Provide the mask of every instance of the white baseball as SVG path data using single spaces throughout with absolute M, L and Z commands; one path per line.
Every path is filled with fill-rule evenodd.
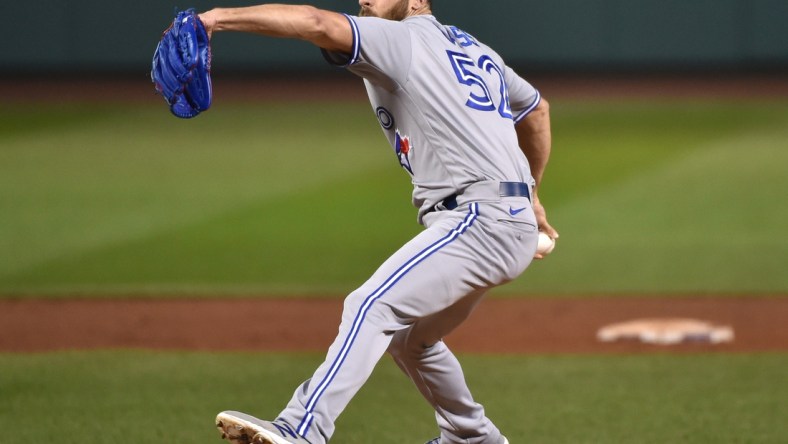
M 550 254 L 553 250 L 555 246 L 555 241 L 549 236 L 545 232 L 540 232 L 538 237 L 537 254 L 545 255 Z

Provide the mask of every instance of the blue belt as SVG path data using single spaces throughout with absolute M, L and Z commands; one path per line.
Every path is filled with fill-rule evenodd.
M 528 184 L 520 182 L 500 182 L 499 193 L 500 197 L 525 197 L 531 199 L 529 190 L 530 188 Z M 448 197 L 442 201 L 444 207 L 449 210 L 452 210 L 458 207 L 457 198 L 456 194 Z

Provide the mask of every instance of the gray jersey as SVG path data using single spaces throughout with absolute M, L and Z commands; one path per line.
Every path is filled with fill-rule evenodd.
M 495 51 L 456 27 L 443 25 L 430 15 L 419 15 L 399 22 L 370 17 L 347 16 L 353 28 L 354 50 L 350 57 L 326 52 L 329 62 L 345 66 L 352 72 L 364 78 L 370 101 L 384 132 L 395 151 L 401 165 L 411 176 L 414 187 L 413 204 L 420 209 L 419 219 L 449 195 L 461 194 L 470 184 L 489 180 L 533 183 L 528 162 L 518 145 L 514 125 L 539 104 L 539 92 L 506 65 Z

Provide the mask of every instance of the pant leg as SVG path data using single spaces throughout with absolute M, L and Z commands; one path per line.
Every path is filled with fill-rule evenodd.
M 459 362 L 441 338 L 449 333 L 462 323 L 482 299 L 485 291 L 479 291 L 471 294 L 443 311 L 417 321 L 409 328 L 399 331 L 395 334 L 388 351 L 405 374 L 408 375 L 428 402 L 433 406 L 443 442 L 469 444 L 486 443 L 498 443 L 502 434 L 485 414 L 483 406 L 474 400 L 466 381 Z

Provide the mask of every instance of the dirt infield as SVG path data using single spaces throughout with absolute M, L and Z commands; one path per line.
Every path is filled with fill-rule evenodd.
M 489 299 L 483 302 L 467 322 L 445 339 L 456 351 L 480 353 L 606 353 L 643 352 L 729 352 L 788 351 L 788 297 L 775 296 L 762 298 L 706 297 L 680 298 L 559 298 Z M 306 298 L 176 299 L 155 300 L 144 298 L 117 300 L 95 299 L 18 299 L 0 300 L 0 352 L 37 352 L 71 349 L 139 348 L 164 350 L 239 351 L 323 351 L 335 336 L 342 307 L 341 298 L 323 299 Z M 694 318 L 732 327 L 735 334 L 734 342 L 719 344 L 694 342 L 668 346 L 644 344 L 634 341 L 603 343 L 596 339 L 596 330 L 608 324 L 642 317 L 671 317 Z

